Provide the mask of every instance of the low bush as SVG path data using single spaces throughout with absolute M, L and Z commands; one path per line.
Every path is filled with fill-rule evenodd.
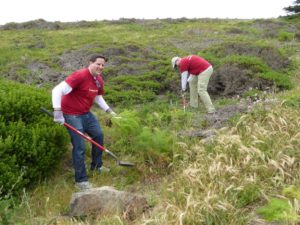
M 278 40 L 281 41 L 290 41 L 294 39 L 294 33 L 286 32 L 287 31 L 282 31 L 278 33 Z
M 287 96 L 285 96 L 283 100 L 284 100 L 283 104 L 287 106 L 298 108 L 300 107 L 300 93 L 296 92 L 292 93 Z
M 292 89 L 293 85 L 290 79 L 286 74 L 280 73 L 273 71 L 268 71 L 264 73 L 258 73 L 257 76 L 263 78 L 267 80 L 269 80 L 273 81 L 274 84 L 281 89 L 285 89 L 288 90 Z
M 117 149 L 122 149 L 127 153 L 131 154 L 138 155 L 145 161 L 152 159 L 160 160 L 164 162 L 168 162 L 172 157 L 172 142 L 173 144 L 172 134 L 162 130 L 157 127 L 150 127 L 146 124 L 148 120 L 147 117 L 150 115 L 144 115 L 143 122 L 138 116 L 136 112 L 130 111 L 125 111 L 119 114 L 121 118 L 113 118 L 113 128 L 111 132 L 112 138 L 114 141 L 114 147 Z
M 225 42 L 207 49 L 203 52 L 206 57 L 215 65 L 221 65 L 223 64 L 221 59 L 230 57 L 235 56 L 242 56 L 247 58 L 247 55 L 254 66 L 257 61 L 259 66 L 266 65 L 273 70 L 280 71 L 288 68 L 291 62 L 289 58 L 287 53 L 284 52 L 279 48 L 269 43 L 263 41 L 251 42 L 251 43 L 246 41 L 240 42 Z
M 224 64 L 235 65 L 242 69 L 247 71 L 248 76 L 262 78 L 266 80 L 272 81 L 273 84 L 280 89 L 290 89 L 294 86 L 293 85 L 288 74 L 281 72 L 280 72 L 273 70 L 267 65 L 259 58 L 251 56 L 245 56 L 231 55 L 221 60 L 221 64 Z
M 271 198 L 266 206 L 262 207 L 263 208 L 258 209 L 258 213 L 265 219 L 269 221 L 280 221 L 288 223 L 297 221 L 297 215 L 295 211 L 293 211 L 292 207 L 289 203 L 289 201 L 285 199 Z
M 122 103 L 127 105 L 130 104 L 148 102 L 154 99 L 159 92 L 162 88 L 162 84 L 156 80 L 160 78 L 156 73 L 151 74 L 147 74 L 136 76 L 132 75 L 122 76 L 111 78 L 106 88 L 106 99 L 110 102 L 122 104 Z
M 68 142 L 67 134 L 63 127 L 55 125 L 50 118 L 48 118 L 40 112 L 40 107 L 44 105 L 49 105 L 50 99 L 50 95 L 46 91 L 29 86 L 3 80 L 0 80 L 1 87 L 0 96 L 0 102 L 1 106 L 0 111 L 0 155 L 1 159 L 0 166 L 0 195 L 15 194 L 23 188 L 27 187 L 34 183 L 51 172 L 57 163 L 62 154 L 66 151 Z
M 226 57 L 221 61 L 221 64 L 227 64 L 229 63 L 236 64 L 243 67 L 244 69 L 248 69 L 254 73 L 268 71 L 269 69 L 268 67 L 260 58 L 252 56 L 243 56 L 235 55 L 231 55 Z

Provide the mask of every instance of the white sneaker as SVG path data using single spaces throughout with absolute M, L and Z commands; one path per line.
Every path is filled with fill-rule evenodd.
M 93 186 L 87 181 L 83 181 L 85 182 L 76 182 L 76 187 L 81 190 L 85 190 L 93 188 Z

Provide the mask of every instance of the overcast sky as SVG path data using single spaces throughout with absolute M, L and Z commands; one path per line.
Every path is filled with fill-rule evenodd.
M 74 22 L 84 20 L 88 21 L 101 20 L 116 20 L 122 18 L 154 19 L 171 18 L 179 18 L 183 17 L 190 18 L 237 18 L 242 19 L 265 18 L 276 18 L 287 14 L 282 8 L 293 5 L 294 0 L 72 0 L 2 0 L 0 4 L 0 25 L 10 22 L 24 22 L 37 19 L 43 19 L 49 21 Z

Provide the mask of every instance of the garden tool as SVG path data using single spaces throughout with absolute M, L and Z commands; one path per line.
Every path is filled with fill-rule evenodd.
M 184 92 L 181 94 L 183 107 L 184 113 L 186 110 L 187 104 L 186 100 L 186 96 Z
M 134 163 L 122 161 L 119 160 L 118 157 L 106 148 L 96 142 L 91 138 L 75 128 L 69 124 L 65 122 L 63 125 L 71 130 L 80 136 L 87 140 L 91 143 L 98 147 L 100 150 L 105 152 L 115 159 L 118 165 L 123 166 L 129 167 L 133 167 L 134 165 Z M 49 111 L 42 107 L 40 110 L 45 113 L 49 115 L 51 117 L 53 117 L 53 113 Z

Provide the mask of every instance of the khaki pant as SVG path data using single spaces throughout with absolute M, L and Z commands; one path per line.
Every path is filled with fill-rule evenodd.
M 215 108 L 212 103 L 211 99 L 207 91 L 207 87 L 211 76 L 213 72 L 213 67 L 211 66 L 203 72 L 198 75 L 199 76 L 191 75 L 190 76 L 188 80 L 189 81 L 190 93 L 190 103 L 191 107 L 198 108 L 198 95 L 199 95 L 208 113 L 213 113 L 215 112 Z

